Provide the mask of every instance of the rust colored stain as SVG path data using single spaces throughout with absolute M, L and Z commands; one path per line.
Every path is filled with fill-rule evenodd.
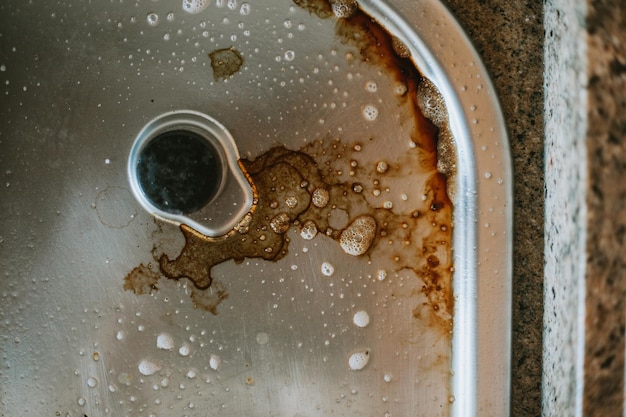
M 125 290 L 132 291 L 136 294 L 140 295 L 145 294 L 149 294 L 154 291 L 158 291 L 157 283 L 161 276 L 159 273 L 152 270 L 151 265 L 147 266 L 141 264 L 132 270 L 124 279 L 124 283 L 123 287 Z
M 230 77 L 234 74 L 239 71 L 244 62 L 241 53 L 231 46 L 230 48 L 219 49 L 214 51 L 209 54 L 209 58 L 210 58 L 215 80 L 225 79 Z
M 405 92 L 397 97 L 398 106 L 409 109 L 413 128 L 409 138 L 415 145 L 393 161 L 386 161 L 382 167 L 361 157 L 372 147 L 371 155 L 384 139 L 370 138 L 360 143 L 347 143 L 338 138 L 329 137 L 311 143 L 298 150 L 275 147 L 252 160 L 241 160 L 240 164 L 255 192 L 255 201 L 252 209 L 239 225 L 226 235 L 214 238 L 205 236 L 185 225 L 180 226 L 186 244 L 174 260 L 164 253 L 158 256 L 159 269 L 164 276 L 172 280 L 189 279 L 195 286 L 192 296 L 196 305 L 215 313 L 215 306 L 227 296 L 223 286 L 214 282 L 211 272 L 213 267 L 229 260 L 240 262 L 247 258 L 276 261 L 288 255 L 290 240 L 287 231 L 292 228 L 300 229 L 302 235 L 318 233 L 337 242 L 338 250 L 344 250 L 347 256 L 366 256 L 374 263 L 391 264 L 396 271 L 407 269 L 413 271 L 423 282 L 422 291 L 429 303 L 415 307 L 413 317 L 421 319 L 427 314 L 446 331 L 451 330 L 452 320 L 451 274 L 453 269 L 451 249 L 453 209 L 448 190 L 448 178 L 454 171 L 455 155 L 447 154 L 443 166 L 438 154 L 443 149 L 439 142 L 448 127 L 441 116 L 434 120 L 434 113 L 422 111 L 424 100 L 420 93 L 433 93 L 433 86 L 423 78 L 410 59 L 407 48 L 367 15 L 358 9 L 350 18 L 337 19 L 336 32 L 339 40 L 358 49 L 361 60 L 374 66 L 405 87 Z M 408 211 L 373 205 L 371 195 L 395 179 L 415 176 L 425 177 L 424 186 L 411 192 L 424 197 Z M 296 4 L 323 18 L 333 16 L 332 6 L 324 1 L 295 0 Z M 333 216 L 338 212 L 346 214 L 348 220 L 345 227 L 333 228 Z M 218 298 L 203 301 L 210 286 Z M 444 106 L 437 115 L 445 114 Z

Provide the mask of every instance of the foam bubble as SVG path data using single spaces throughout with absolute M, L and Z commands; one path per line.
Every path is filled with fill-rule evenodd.
M 377 83 L 373 81 L 367 81 L 365 85 L 365 90 L 369 92 L 374 93 L 377 91 Z
M 355 313 L 353 317 L 353 323 L 357 326 L 363 328 L 367 326 L 369 324 L 370 320 L 369 314 L 365 311 L 364 310 L 360 310 Z
M 212 354 L 210 355 L 209 364 L 210 368 L 217 371 L 221 363 L 221 359 L 216 355 Z
M 364 349 L 353 352 L 350 356 L 348 360 L 348 365 L 350 369 L 354 371 L 363 369 L 367 365 L 369 358 L 370 353 L 368 349 Z
M 392 36 L 392 46 L 394 50 L 394 51 L 399 57 L 403 58 L 407 58 L 411 56 L 410 52 L 408 48 L 405 43 L 398 38 L 394 36 L 393 38 Z
M 329 277 L 333 275 L 335 271 L 335 269 L 333 265 L 328 262 L 323 262 L 321 266 L 321 271 L 323 275 Z
M 355 256 L 362 255 L 367 252 L 374 239 L 376 230 L 376 220 L 370 216 L 364 215 L 356 218 L 347 228 L 343 230 L 340 236 L 340 246 L 346 253 Z
M 298 204 L 298 199 L 294 196 L 290 196 L 285 199 L 285 204 L 286 204 L 288 208 L 292 209 L 295 208 Z
M 186 343 L 179 348 L 179 354 L 182 356 L 188 356 L 191 352 L 190 346 Z
M 352 16 L 358 9 L 358 5 L 356 0 L 331 0 L 331 7 L 333 12 L 337 18 L 348 18 Z
M 431 120 L 437 127 L 441 127 L 447 120 L 447 112 L 443 98 L 435 86 L 428 79 L 423 79 L 418 88 L 417 93 L 418 105 L 424 114 L 424 116 Z
M 314 206 L 319 208 L 323 208 L 324 207 L 328 204 L 330 197 L 328 190 L 322 188 L 318 188 L 313 191 L 312 200 Z
M 157 348 L 164 350 L 172 350 L 174 347 L 174 341 L 172 337 L 168 334 L 164 333 L 162 333 L 157 336 L 157 340 L 156 342 Z
M 382 270 L 378 270 L 377 275 L 377 277 L 379 281 L 384 281 L 387 277 L 387 272 L 388 271 L 380 269 Z
M 318 231 L 316 224 L 312 221 L 308 220 L 303 223 L 300 233 L 301 237 L 306 240 L 310 240 L 312 239 L 317 235 Z
M 373 105 L 365 105 L 362 111 L 363 117 L 368 121 L 374 121 L 378 118 L 379 112 L 378 108 Z
M 290 221 L 289 216 L 285 213 L 280 213 L 270 220 L 270 226 L 276 234 L 285 234 L 288 230 L 290 225 Z
M 193 14 L 197 14 L 201 12 L 207 8 L 210 2 L 209 0 L 183 0 L 182 5 L 183 10 L 188 13 Z
M 145 376 L 149 376 L 154 374 L 160 370 L 161 366 L 156 363 L 151 361 L 147 359 L 142 359 L 138 366 L 138 369 L 141 374 Z

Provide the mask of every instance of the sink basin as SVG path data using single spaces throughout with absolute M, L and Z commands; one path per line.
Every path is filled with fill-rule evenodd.
M 135 1 L 104 4 L 77 0 L 36 5 L 10 0 L 0 5 L 0 74 L 4 91 L 0 114 L 1 207 L 5 215 L 0 225 L 1 317 L 0 409 L 3 415 L 116 416 L 223 415 L 319 416 L 350 415 L 507 416 L 509 395 L 511 255 L 511 177 L 506 132 L 495 93 L 477 54 L 452 16 L 439 2 L 316 0 L 242 2 L 238 0 Z

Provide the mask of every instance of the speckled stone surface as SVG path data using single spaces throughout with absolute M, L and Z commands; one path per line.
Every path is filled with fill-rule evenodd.
M 624 1 L 609 1 L 595 2 L 589 0 L 587 17 L 588 45 L 588 124 L 586 141 L 589 179 L 587 185 L 586 200 L 588 209 L 587 228 L 585 344 L 583 410 L 583 415 L 622 416 L 624 400 L 624 345 L 626 281 L 626 30 L 626 5 Z
M 568 1 L 552 0 L 546 2 L 546 210 L 546 290 L 543 411 L 544 416 L 580 415 L 585 416 L 624 416 L 624 372 L 626 301 L 626 34 L 626 3 L 622 1 Z
M 514 176 L 514 228 L 512 374 L 512 416 L 541 416 L 542 323 L 543 309 L 543 228 L 544 224 L 543 133 L 543 30 L 542 19 L 543 7 L 541 2 L 482 0 L 447 0 L 445 2 L 469 35 L 482 58 L 493 80 L 500 99 L 510 136 Z
M 575 416 L 582 400 L 581 382 L 583 373 L 582 346 L 584 335 L 585 250 L 586 220 L 585 188 L 587 175 L 585 136 L 587 123 L 586 60 L 586 33 L 583 25 L 586 11 L 585 4 L 581 2 L 573 3 L 568 0 L 551 0 L 545 2 L 544 23 L 546 28 L 545 57 L 545 174 L 546 189 L 545 212 L 545 254 L 543 390 L 543 415 L 548 416 Z

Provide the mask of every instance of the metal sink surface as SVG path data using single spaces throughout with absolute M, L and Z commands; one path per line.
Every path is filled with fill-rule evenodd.
M 507 134 L 493 86 L 468 37 L 439 1 L 311 0 L 138 0 L 31 2 L 10 0 L 0 3 L 0 209 L 0 416 L 87 416 L 503 416 L 509 413 L 511 298 L 512 185 Z

